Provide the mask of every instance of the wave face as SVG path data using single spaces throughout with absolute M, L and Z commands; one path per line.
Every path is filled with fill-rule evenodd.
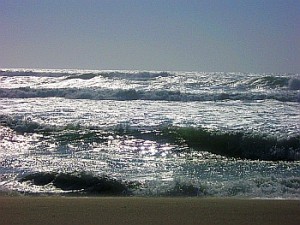
M 27 195 L 70 195 L 83 196 L 87 195 L 182 196 L 205 197 L 279 198 L 300 199 L 300 78 L 299 74 L 279 74 L 179 72 L 161 71 L 72 70 L 0 69 L 0 193 L 9 194 L 14 192 Z
M 282 160 L 300 160 L 300 136 L 290 137 L 286 139 L 279 139 L 275 137 L 269 137 L 262 134 L 250 134 L 239 132 L 227 132 L 227 133 L 198 128 L 169 128 L 163 132 L 163 133 L 169 137 L 171 136 L 177 142 L 186 144 L 193 149 L 204 150 L 211 152 L 215 154 L 238 158 L 257 160 L 269 160 L 273 161 Z

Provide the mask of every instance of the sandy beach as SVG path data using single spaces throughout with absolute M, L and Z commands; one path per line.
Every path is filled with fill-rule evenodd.
M 296 225 L 300 224 L 300 201 L 296 200 L 262 200 L 240 199 L 222 199 L 214 198 L 210 199 L 190 198 L 151 198 L 129 197 L 90 197 L 86 198 L 60 197 L 0 197 L 0 224 L 7 225 L 15 225 L 19 224 L 26 225 L 40 224 L 49 225 L 56 225 L 60 224 L 67 225 L 87 225 L 104 224 L 108 225 L 121 224 L 139 225 L 144 224 L 181 225 L 185 224 L 190 225 L 196 224 L 200 225 L 237 224 L 241 225 L 245 224 L 274 225 L 294 224 Z

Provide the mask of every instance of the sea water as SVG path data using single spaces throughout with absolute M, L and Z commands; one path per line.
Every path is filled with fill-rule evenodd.
M 0 188 L 4 193 L 16 192 L 22 194 L 73 194 L 157 196 L 204 196 L 279 198 L 300 198 L 300 74 L 280 74 L 181 72 L 151 71 L 44 70 L 30 69 L 0 69 Z

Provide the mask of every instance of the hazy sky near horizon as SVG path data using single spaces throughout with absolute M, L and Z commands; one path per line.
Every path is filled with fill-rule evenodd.
M 122 69 L 155 70 L 257 72 L 283 72 L 300 73 L 300 0 L 294 0 L 147 0 L 40 0 L 0 0 L 0 68 L 69 68 L 92 69 Z

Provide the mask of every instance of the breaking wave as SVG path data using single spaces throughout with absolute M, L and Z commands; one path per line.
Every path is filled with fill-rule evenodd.
M 268 136 L 264 134 L 259 134 L 236 132 L 224 132 L 205 129 L 201 128 L 183 127 L 180 128 L 172 127 L 164 130 L 163 134 L 174 140 L 176 143 L 185 144 L 189 147 L 195 149 L 195 150 L 208 151 L 212 153 L 229 157 L 256 160 L 266 160 L 273 161 L 284 160 L 289 161 L 300 160 L 300 136 L 291 137 L 278 139 L 277 137 Z
M 185 151 L 188 149 L 193 149 L 197 151 L 206 151 L 218 155 L 240 159 L 275 161 L 293 161 L 300 160 L 300 136 L 282 137 L 271 136 L 266 134 L 236 131 L 229 131 L 211 130 L 202 128 L 165 126 L 155 127 L 145 133 L 143 130 L 124 128 L 119 126 L 105 130 L 95 127 L 86 127 L 78 125 L 69 125 L 62 127 L 53 127 L 46 125 L 42 125 L 36 122 L 26 119 L 12 117 L 4 115 L 0 115 L 0 125 L 8 127 L 19 133 L 38 133 L 42 135 L 42 139 L 57 142 L 62 144 L 67 143 L 102 143 L 107 142 L 109 136 L 121 135 L 125 138 L 134 137 L 140 139 L 154 141 L 158 143 L 170 143 L 179 146 L 179 151 Z
M 51 184 L 56 188 L 65 191 L 71 191 L 72 193 L 83 194 L 106 195 L 130 195 L 129 187 L 133 187 L 132 183 L 124 183 L 115 179 L 106 176 L 98 177 L 91 174 L 83 173 L 66 173 L 44 172 L 35 173 L 26 175 L 18 181 L 22 183 L 25 182 L 29 182 L 35 185 L 39 186 L 43 186 Z
M 84 196 L 88 195 L 123 196 L 173 196 L 181 197 L 185 196 L 192 197 L 239 197 L 237 196 L 262 197 L 266 196 L 270 197 L 283 196 L 288 197 L 299 196 L 300 180 L 298 177 L 281 178 L 272 177 L 260 177 L 247 180 L 240 180 L 217 183 L 213 183 L 205 181 L 201 181 L 200 183 L 192 183 L 184 181 L 175 180 L 167 185 L 167 187 L 155 187 L 149 186 L 145 183 L 130 181 L 120 181 L 105 175 L 99 176 L 83 172 L 64 173 L 50 172 L 37 172 L 24 175 L 19 179 L 19 182 L 31 186 L 37 186 L 49 191 L 49 185 L 59 191 L 52 190 L 45 193 L 54 194 Z M 34 193 L 35 188 L 32 188 L 24 194 L 39 194 L 39 192 Z
M 3 126 L 8 127 L 15 131 L 19 133 L 35 133 L 41 131 L 47 131 L 52 130 L 55 128 L 48 126 L 44 126 L 36 122 L 32 121 L 28 117 L 28 119 L 13 117 L 6 115 L 0 115 L 0 125 Z
M 23 87 L 19 88 L 0 88 L 0 98 L 36 98 L 59 97 L 70 99 L 80 99 L 103 100 L 141 100 L 164 101 L 205 101 L 228 100 L 259 100 L 272 99 L 285 102 L 299 102 L 299 93 L 291 91 L 278 93 L 272 92 L 267 92 L 263 93 L 257 92 L 237 92 L 233 93 L 229 92 L 218 92 L 214 93 L 210 92 L 206 92 L 199 94 L 187 93 L 183 93 L 179 91 L 159 90 L 153 91 L 149 91 L 130 89 L 96 89 L 61 88 L 59 89 L 36 89 L 28 87 Z
M 150 71 L 123 71 L 55 70 L 13 69 L 2 69 L 0 72 L 1 79 L 7 84 L 6 88 L 0 87 L 0 97 L 5 98 L 33 98 L 60 97 L 74 99 L 113 100 L 152 100 L 175 101 L 205 101 L 228 100 L 257 100 L 272 99 L 280 101 L 284 101 L 299 102 L 300 79 L 298 74 L 285 75 L 245 74 L 237 73 L 233 74 L 227 73 L 165 72 Z M 50 77 L 42 82 L 37 79 L 27 79 L 27 77 Z M 138 87 L 138 89 L 127 89 L 131 85 Z M 15 79 L 7 79 L 7 78 L 15 77 Z M 116 85 L 111 89 L 110 85 Z M 70 82 L 67 80 L 75 80 Z
M 7 69 L 0 69 L 0 97 L 3 104 L 0 108 L 0 190 L 16 191 L 21 194 L 56 194 L 81 196 L 90 195 L 183 196 L 202 196 L 284 198 L 299 198 L 300 194 L 299 165 L 300 161 L 299 109 L 299 104 L 291 102 L 300 102 L 300 74 L 278 74 L 182 72 L 95 70 Z M 78 101 L 69 99 L 87 99 Z

